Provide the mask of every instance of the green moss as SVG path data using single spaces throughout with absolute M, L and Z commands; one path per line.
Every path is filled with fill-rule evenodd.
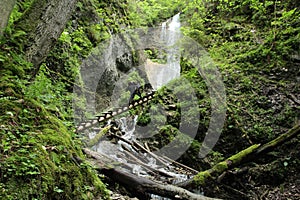
M 72 125 L 71 96 L 67 90 L 71 91 L 73 82 L 79 71 L 79 67 L 83 59 L 88 56 L 93 47 L 109 37 L 111 33 L 118 32 L 122 23 L 127 22 L 126 11 L 127 4 L 122 1 L 114 2 L 80 1 L 77 6 L 81 13 L 74 16 L 59 39 L 53 51 L 50 53 L 34 81 L 29 84 L 26 80 L 33 64 L 27 62 L 23 52 L 25 42 L 30 38 L 24 30 L 31 29 L 33 23 L 18 24 L 19 19 L 24 19 L 36 5 L 31 6 L 32 0 L 18 3 L 14 10 L 5 35 L 1 40 L 0 60 L 1 66 L 0 89 L 0 121 L 1 125 L 0 138 L 0 153 L 2 154 L 0 168 L 0 199 L 93 199 L 100 196 L 104 199 L 109 198 L 105 187 L 92 167 L 87 164 L 76 161 L 77 157 L 84 159 L 81 149 L 83 145 L 72 131 Z M 27 20 L 32 19 L 37 16 L 29 16 Z M 111 19 L 113 15 L 117 16 L 115 20 Z M 31 8 L 24 14 L 26 8 Z
M 199 173 L 193 178 L 193 182 L 197 185 L 199 185 L 204 186 L 209 177 L 211 177 L 210 173 L 208 172 L 210 171 L 204 171 Z
M 1 162 L 1 182 L 6 184 L 1 185 L 0 196 L 3 199 L 19 199 L 36 198 L 40 199 L 47 198 L 56 199 L 60 198 L 67 199 L 91 199 L 96 195 L 101 194 L 107 196 L 104 184 L 99 179 L 91 167 L 87 165 L 81 165 L 74 161 L 74 155 L 83 158 L 80 148 L 80 143 L 73 140 L 71 132 L 65 127 L 61 121 L 46 110 L 42 105 L 31 99 L 24 99 L 24 103 L 20 103 L 8 100 L 0 100 L 1 110 L 1 122 L 4 128 L 1 129 L 0 136 L 2 142 L 1 147 L 1 154 L 5 155 Z
M 228 160 L 232 161 L 234 163 L 239 163 L 244 157 L 245 159 L 245 155 L 247 155 L 254 151 L 255 150 L 261 145 L 259 144 L 255 144 L 251 146 L 246 149 L 243 150 L 227 159 Z
M 232 156 L 224 161 L 218 163 L 208 170 L 200 172 L 193 178 L 193 182 L 197 185 L 199 185 L 203 186 L 213 177 L 220 174 L 228 169 L 231 165 L 235 164 L 235 165 L 240 163 L 244 158 L 260 146 L 261 145 L 255 144 L 244 150 Z
M 87 145 L 88 147 L 92 147 L 92 146 L 96 145 L 103 136 L 108 133 L 111 127 L 112 126 L 108 126 L 104 127 L 104 128 L 100 130 L 100 132 L 96 134 L 96 135 L 93 139 L 89 140 Z
M 60 98 L 55 98 L 58 92 L 54 93 L 53 90 L 62 90 L 62 88 L 56 87 L 48 79 L 46 76 L 41 76 L 36 80 L 40 83 L 46 83 L 39 86 L 34 84 L 26 87 L 27 81 L 25 80 L 24 73 L 20 73 L 9 67 L 15 64 L 10 61 L 17 59 L 11 54 L 7 54 L 13 56 L 7 58 L 7 62 L 4 62 L 4 67 L 1 71 L 0 84 L 1 91 L 0 95 L 0 121 L 1 125 L 0 136 L 1 143 L 0 144 L 1 162 L 0 167 L 0 199 L 93 199 L 93 197 L 101 195 L 104 198 L 108 197 L 105 186 L 93 170 L 91 166 L 79 164 L 73 157 L 78 157 L 84 159 L 81 149 L 81 142 L 74 140 L 74 133 L 67 128 L 61 119 L 59 119 L 64 112 L 62 108 L 65 96 Z M 28 68 L 29 64 L 23 60 L 18 62 L 20 70 L 24 65 L 24 69 Z M 0 55 L 6 53 L 5 50 L 0 52 Z M 46 104 L 51 103 L 52 107 Z M 59 107 L 59 113 L 56 111 Z
M 217 164 L 213 167 L 213 170 L 217 172 L 222 172 L 227 169 L 228 169 L 228 166 L 226 161 L 222 161 L 224 162 L 221 162 Z
M 281 132 L 288 127 L 292 127 L 295 120 L 300 114 L 296 112 L 284 113 L 286 104 L 292 105 L 294 103 L 288 103 L 288 98 L 282 98 L 280 102 L 277 101 L 274 92 L 281 97 L 287 91 L 291 92 L 290 88 L 294 87 L 294 81 L 298 73 L 297 60 L 293 60 L 290 55 L 297 55 L 299 51 L 299 28 L 299 22 L 296 22 L 299 17 L 300 12 L 295 10 L 291 1 L 283 2 L 277 2 L 274 11 L 272 6 L 258 2 L 248 1 L 242 4 L 237 1 L 231 3 L 211 1 L 211 5 L 208 7 L 199 1 L 199 4 L 189 3 L 186 7 L 185 11 L 181 19 L 187 21 L 189 25 L 184 28 L 184 32 L 190 36 L 202 45 L 204 45 L 222 74 L 226 88 L 228 111 L 228 120 L 231 124 L 229 129 L 233 127 L 244 133 L 254 142 L 264 142 L 275 137 L 275 132 Z M 182 66 L 187 76 L 192 77 L 191 68 L 193 67 L 187 64 Z M 225 137 L 230 130 L 225 127 L 223 131 Z M 235 151 L 236 147 L 232 145 L 231 151 Z M 202 12 L 195 12 L 196 9 Z M 280 9 L 281 14 L 277 15 Z M 195 75 L 194 79 L 198 79 Z M 294 91 L 293 94 L 298 93 Z

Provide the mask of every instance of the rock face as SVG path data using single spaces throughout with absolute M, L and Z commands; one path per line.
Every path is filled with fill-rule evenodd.
M 122 93 L 126 92 L 128 85 L 128 80 L 132 81 L 128 75 L 133 71 L 137 72 L 136 78 L 141 80 L 140 84 L 146 84 L 150 82 L 153 88 L 156 89 L 164 85 L 174 78 L 179 77 L 180 71 L 179 58 L 177 50 L 173 51 L 173 45 L 176 43 L 177 33 L 171 30 L 173 22 L 176 21 L 175 25 L 178 25 L 179 13 L 174 20 L 172 19 L 168 29 L 166 29 L 167 24 L 165 22 L 165 29 L 150 28 L 146 31 L 142 29 L 136 29 L 125 33 L 112 35 L 112 37 L 107 41 L 100 44 L 83 63 L 81 67 L 81 76 L 84 87 L 84 90 L 78 93 L 84 94 L 86 101 L 86 111 L 92 115 L 103 111 L 103 109 L 108 108 L 111 103 L 115 104 L 112 98 L 119 99 Z M 166 48 L 168 56 L 166 60 L 166 65 L 157 63 L 145 58 L 144 49 L 156 49 L 163 52 Z
M 151 84 L 154 89 L 157 89 L 162 86 L 166 84 L 175 77 L 171 75 L 174 70 L 171 68 L 173 67 L 168 64 L 162 64 L 155 62 L 154 62 L 149 59 L 147 59 L 147 60 L 145 63 L 145 70 L 148 78 Z
M 116 63 L 117 69 L 121 71 L 122 72 L 126 73 L 127 72 L 132 68 L 133 64 L 133 55 L 130 53 L 128 52 L 116 58 Z
M 134 61 L 134 57 L 130 45 L 128 45 L 128 38 L 126 39 L 119 35 L 115 35 L 109 40 L 99 45 L 90 55 L 83 63 L 81 67 L 81 75 L 82 81 L 85 87 L 84 91 L 74 91 L 78 94 L 84 94 L 86 99 L 86 112 L 93 114 L 102 111 L 103 108 L 107 108 L 110 103 L 111 96 L 113 95 L 114 89 L 116 84 L 119 80 L 121 76 L 128 72 L 135 65 Z
M 155 50 L 158 50 L 160 55 L 158 57 L 163 56 L 160 54 L 166 54 L 165 57 L 164 64 L 152 61 L 149 59 L 146 60 L 145 65 L 145 69 L 148 78 L 153 88 L 157 90 L 159 88 L 165 85 L 170 81 L 176 78 L 180 77 L 180 53 L 179 48 L 180 44 L 178 43 L 180 38 L 181 38 L 179 17 L 180 13 L 179 13 L 174 16 L 162 24 L 161 29 L 159 34 L 160 40 L 162 44 Z M 162 60 L 159 57 L 158 60 Z

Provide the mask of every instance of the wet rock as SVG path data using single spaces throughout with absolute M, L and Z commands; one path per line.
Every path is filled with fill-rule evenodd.
M 121 71 L 122 72 L 126 73 L 127 72 L 132 68 L 133 64 L 133 58 L 132 54 L 128 53 L 126 53 L 122 55 L 118 57 L 117 56 L 116 63 L 117 69 Z

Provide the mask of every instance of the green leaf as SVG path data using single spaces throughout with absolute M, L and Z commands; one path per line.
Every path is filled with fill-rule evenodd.
M 13 38 L 18 37 L 24 35 L 26 35 L 26 32 L 25 31 L 17 30 L 19 31 L 15 31 L 17 32 L 12 35 Z

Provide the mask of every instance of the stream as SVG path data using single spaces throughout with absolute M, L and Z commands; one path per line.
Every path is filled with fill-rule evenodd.
M 174 184 L 190 179 L 196 172 L 183 169 L 181 174 L 178 169 L 182 167 L 180 163 L 174 164 L 175 161 L 164 157 L 153 154 L 148 147 L 138 142 L 137 137 L 135 133 L 138 116 L 135 115 L 118 118 L 120 119 L 109 120 L 105 126 L 113 126 L 122 135 L 114 136 L 119 138 L 112 143 L 111 138 L 104 136 L 99 142 L 91 148 L 92 150 L 106 155 L 118 162 L 124 164 L 122 170 L 132 173 L 138 176 L 147 178 L 147 179 L 159 181 L 163 183 Z M 180 63 L 179 48 L 176 47 L 176 43 L 180 37 L 180 14 L 178 13 L 161 25 L 161 33 L 160 37 L 165 43 L 167 48 L 165 50 L 165 63 L 154 62 L 147 59 L 146 72 L 151 85 L 156 90 L 167 84 L 174 79 L 180 77 Z M 89 139 L 93 139 L 97 135 L 98 131 L 91 131 L 88 133 Z M 154 199 L 166 200 L 169 198 L 166 198 L 151 194 L 149 198 Z

